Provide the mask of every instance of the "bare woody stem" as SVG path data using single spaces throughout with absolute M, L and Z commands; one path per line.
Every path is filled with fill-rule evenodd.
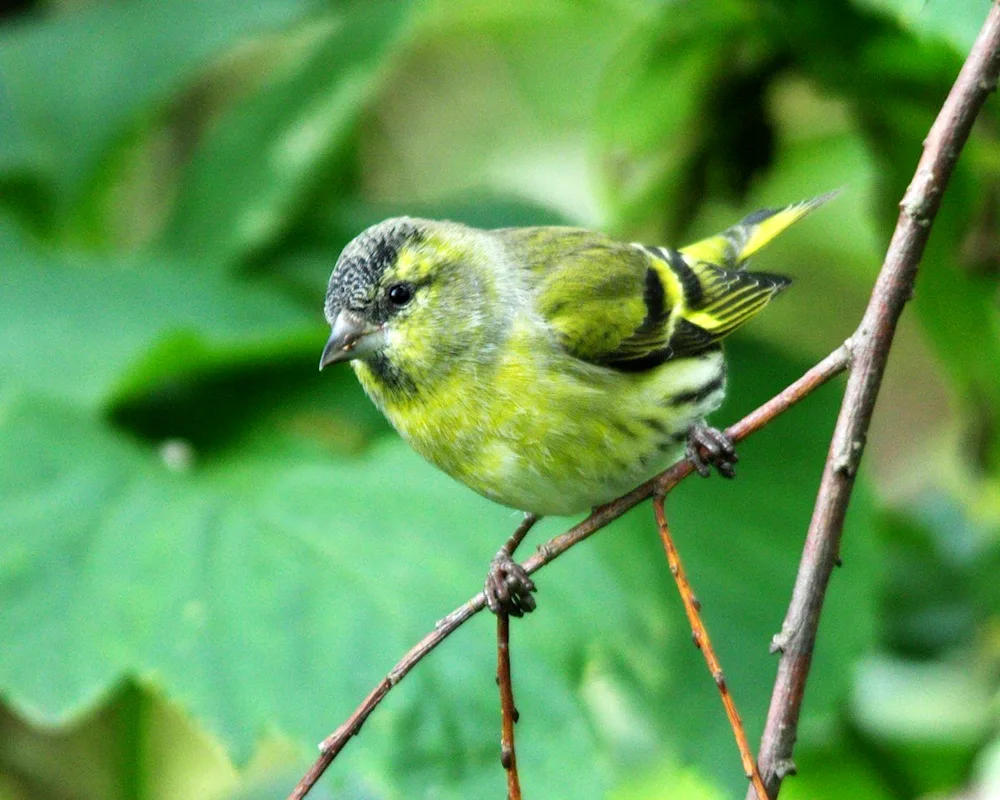
M 507 792 L 508 800 L 521 800 L 522 796 L 518 776 L 514 738 L 514 727 L 518 717 L 513 695 L 509 639 L 509 615 L 504 612 L 497 615 L 497 683 L 500 691 L 502 723 L 501 730 L 501 761 L 507 776 Z
M 721 665 L 715 653 L 708 631 L 701 618 L 699 602 L 693 592 L 670 532 L 665 512 L 663 494 L 656 494 L 653 499 L 654 512 L 659 532 L 671 572 L 678 588 L 692 631 L 695 646 L 701 650 L 718 689 L 738 747 L 744 772 L 751 783 L 751 790 L 757 800 L 769 800 L 760 776 L 732 695 L 729 690 Z
M 782 779 L 792 768 L 791 756 L 822 603 L 838 551 L 845 513 L 898 318 L 911 294 L 918 264 L 943 192 L 975 118 L 989 93 L 996 88 L 1000 58 L 1000 0 L 994 0 L 987 20 L 945 104 L 929 134 L 914 178 L 904 197 L 897 226 L 862 323 L 849 340 L 794 383 L 725 432 L 734 442 L 743 440 L 842 371 L 852 359 L 852 372 L 832 441 L 788 615 L 774 645 L 782 654 L 758 762 L 769 796 L 776 797 Z M 482 591 L 437 623 L 435 629 L 413 646 L 340 727 L 321 744 L 321 755 L 291 793 L 289 800 L 301 800 L 388 693 L 427 654 L 486 605 Z M 694 470 L 689 462 L 682 461 L 620 498 L 594 511 L 587 519 L 541 546 L 522 566 L 531 574 L 653 495 L 669 491 Z
M 912 293 L 919 263 L 944 191 L 975 120 L 989 93 L 996 88 L 1000 66 L 1000 0 L 994 0 L 984 25 L 925 141 L 922 157 L 901 203 L 899 218 L 864 317 L 851 339 L 852 359 L 850 375 L 825 466 L 790 605 L 780 633 L 774 638 L 773 649 L 782 653 L 759 755 L 759 766 L 770 796 L 776 798 L 783 777 L 793 771 L 792 752 L 823 601 L 833 567 L 837 562 L 845 516 L 898 319 Z
M 419 662 L 452 633 L 486 606 L 485 594 L 480 592 L 437 623 L 434 629 L 406 653 L 354 711 L 320 746 L 321 754 L 289 795 L 288 800 L 302 800 L 351 738 L 357 735 L 366 720 L 394 686 L 400 682 Z M 533 573 L 653 495 L 667 492 L 694 471 L 689 461 L 683 460 L 620 498 L 597 509 L 586 519 L 542 545 L 537 552 L 522 564 L 528 573 Z M 728 429 L 726 433 L 733 442 L 742 441 L 846 369 L 848 362 L 848 348 L 843 344 L 792 384 Z

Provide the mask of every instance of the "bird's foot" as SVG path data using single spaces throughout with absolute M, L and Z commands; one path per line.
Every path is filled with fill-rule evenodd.
M 710 467 L 714 466 L 720 475 L 727 478 L 735 478 L 735 468 L 738 458 L 733 442 L 724 432 L 702 423 L 696 423 L 689 428 L 686 455 L 701 476 L 708 477 L 711 471 Z M 702 455 L 701 449 L 706 452 Z
M 502 548 L 491 562 L 484 587 L 488 607 L 495 614 L 505 613 L 511 616 L 520 617 L 536 608 L 536 601 L 532 593 L 537 590 L 534 582 L 521 565 L 516 562 L 506 550 Z

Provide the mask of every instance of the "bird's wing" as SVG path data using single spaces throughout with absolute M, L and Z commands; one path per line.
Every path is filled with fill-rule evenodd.
M 588 231 L 567 228 L 546 227 L 498 231 L 532 295 L 535 309 L 552 331 L 565 351 L 580 360 L 616 369 L 637 370 L 645 368 L 644 359 L 663 350 L 667 345 L 668 330 L 666 324 L 672 308 L 659 275 L 664 268 L 643 249 Z
M 572 228 L 541 227 L 497 231 L 517 267 L 526 276 L 538 312 L 545 319 L 567 352 L 579 359 L 618 370 L 634 372 L 653 368 L 672 358 L 695 355 L 709 349 L 757 314 L 768 302 L 791 283 L 786 277 L 742 269 L 750 256 L 830 197 L 833 193 L 782 208 L 758 211 L 721 233 L 679 250 L 617 242 L 600 234 Z
M 664 248 L 645 247 L 646 251 L 652 258 L 667 267 L 665 286 L 668 295 L 678 295 L 682 298 L 670 322 L 668 339 L 669 357 L 680 357 L 694 355 L 712 347 L 762 310 L 766 304 L 792 282 L 788 277 L 739 269 L 730 269 L 694 259 L 683 252 Z

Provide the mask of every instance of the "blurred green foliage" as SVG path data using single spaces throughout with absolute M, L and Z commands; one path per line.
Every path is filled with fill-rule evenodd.
M 311 758 L 312 744 L 338 725 L 405 649 L 472 592 L 517 517 L 442 477 L 395 438 L 345 369 L 317 375 L 324 284 L 341 247 L 366 225 L 398 212 L 452 218 L 483 226 L 570 222 L 652 242 L 682 243 L 755 209 L 846 187 L 843 195 L 760 257 L 762 266 L 794 276 L 795 290 L 731 346 L 732 396 L 716 419 L 731 422 L 782 387 L 854 329 L 925 135 L 989 6 L 988 0 L 726 0 L 712 3 L 648 0 L 393 2 L 166 0 L 27 2 L 0 21 L 0 799 L 282 798 Z M 961 161 L 924 259 L 915 302 L 901 333 L 825 613 L 796 754 L 800 769 L 783 798 L 998 797 L 1000 786 L 1000 112 L 991 100 Z M 527 797 L 642 799 L 741 797 L 744 783 L 724 716 L 687 628 L 646 509 L 639 509 L 540 575 L 540 612 L 513 627 L 515 688 L 522 716 L 518 755 Z M 761 729 L 775 669 L 766 645 L 781 623 L 839 399 L 828 387 L 743 446 L 739 481 L 689 482 L 669 498 L 673 527 L 754 743 Z M 335 764 L 316 798 L 501 797 L 492 625 L 485 615 L 466 626 L 404 681 Z M 535 540 L 568 524 L 549 519 Z

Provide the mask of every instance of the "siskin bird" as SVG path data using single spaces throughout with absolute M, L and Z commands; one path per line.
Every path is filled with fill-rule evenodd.
M 704 445 L 722 474 L 732 474 L 735 455 L 728 440 L 703 422 L 723 401 L 727 375 L 720 341 L 758 313 L 791 282 L 785 277 L 743 269 L 746 259 L 825 200 L 829 195 L 781 208 L 756 212 L 719 234 L 678 250 L 619 242 L 599 233 L 560 226 L 481 230 L 454 223 L 402 217 L 375 224 L 348 244 L 338 259 L 326 291 L 325 316 L 333 328 L 319 366 L 349 360 L 366 392 L 398 431 L 425 459 L 489 499 L 535 515 L 567 515 L 587 510 L 619 496 L 687 453 L 704 475 L 709 471 L 697 452 Z

